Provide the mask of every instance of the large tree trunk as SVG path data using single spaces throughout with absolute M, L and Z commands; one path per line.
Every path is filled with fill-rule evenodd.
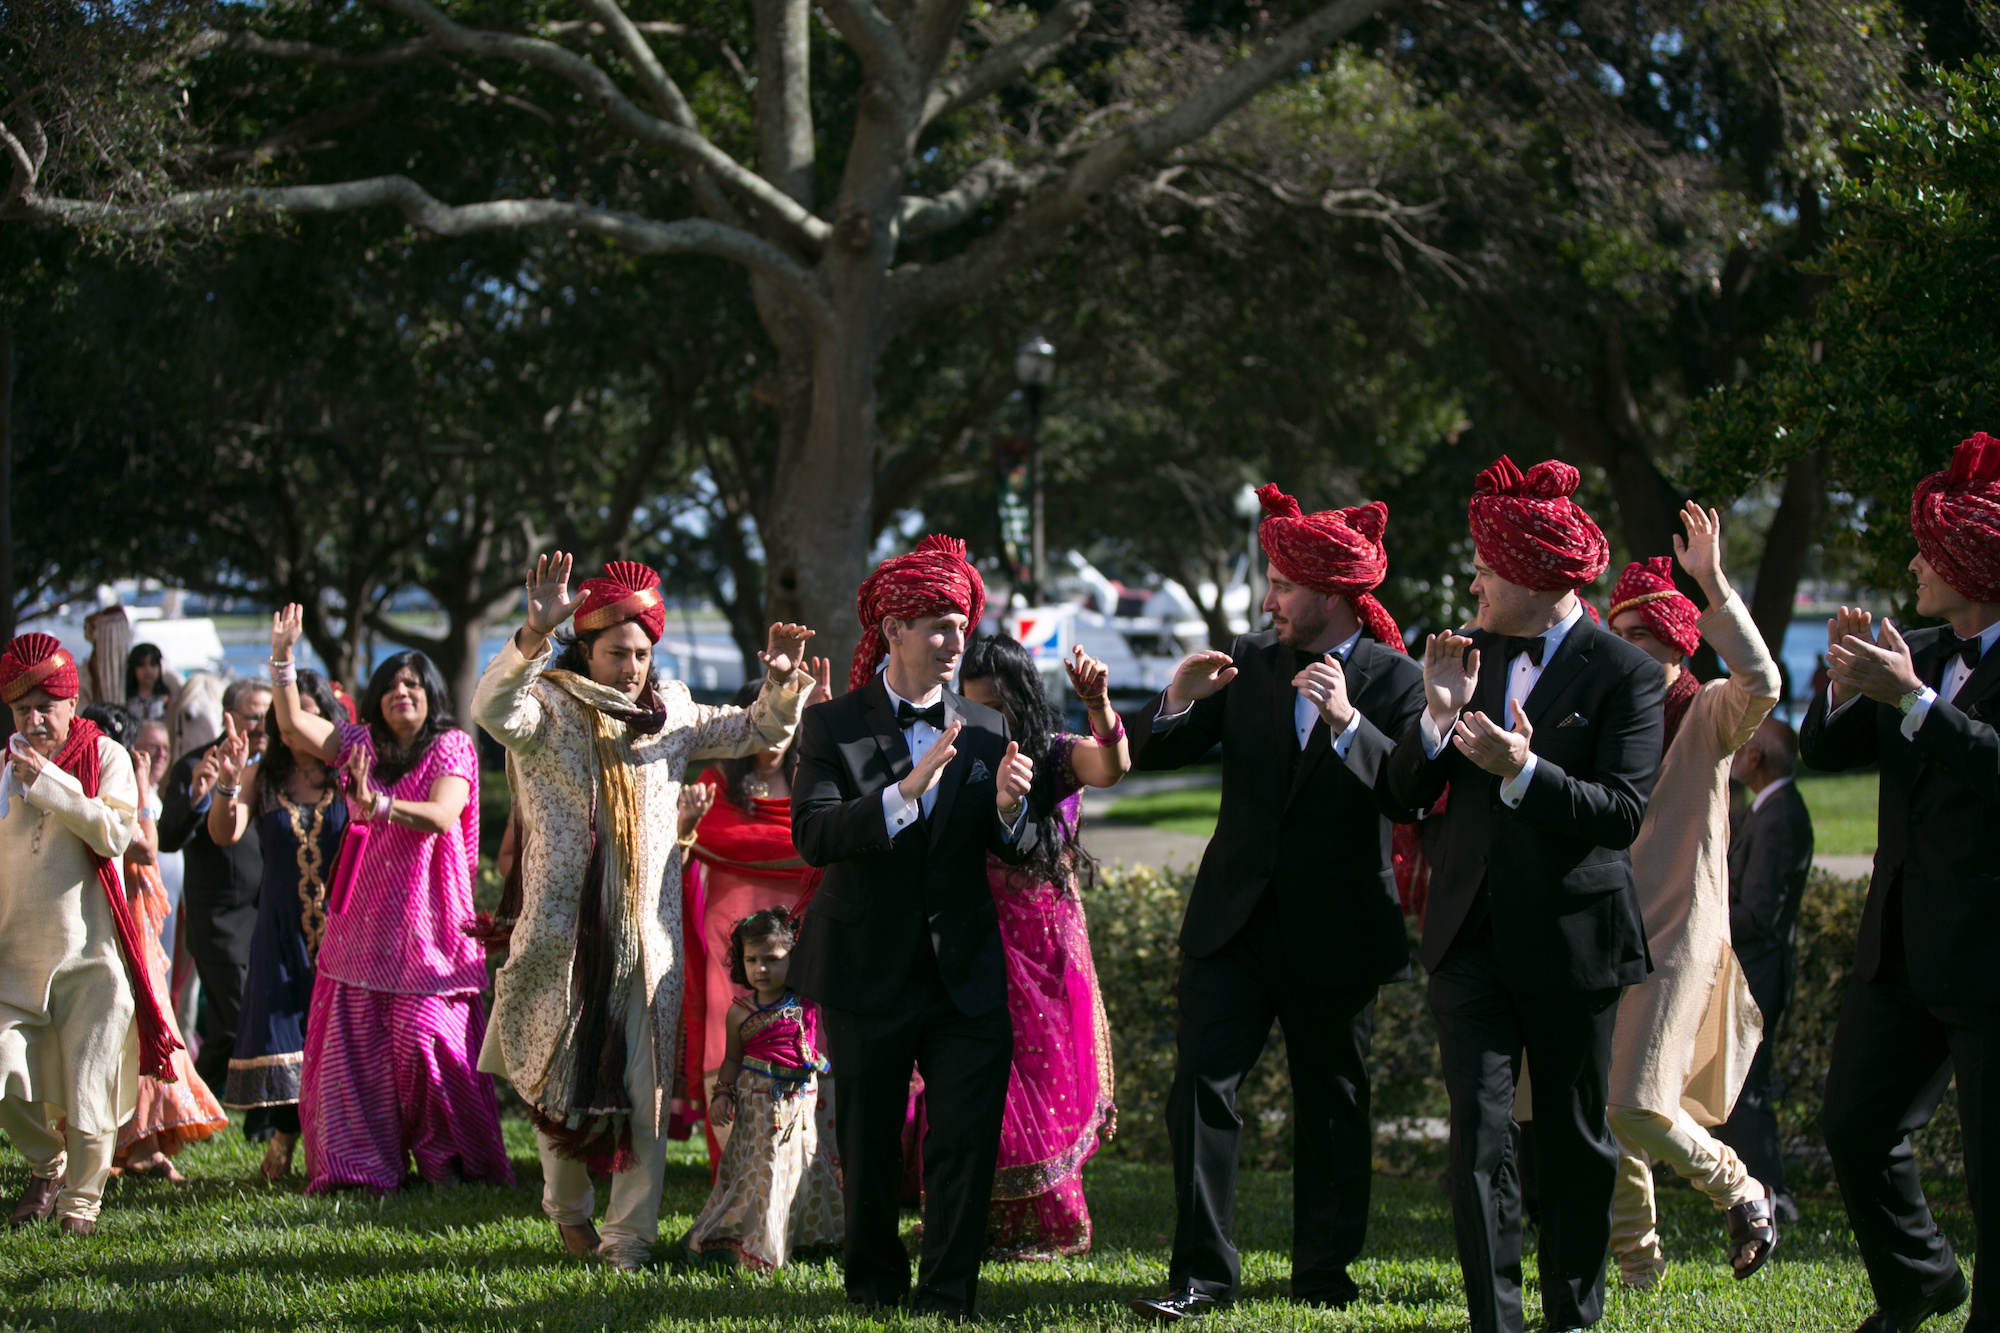
M 1795 597 L 1811 548 L 1817 542 L 1825 509 L 1825 496 L 1821 456 L 1816 450 L 1790 461 L 1778 507 L 1767 532 L 1750 604 L 1752 618 L 1775 658 L 1779 655 L 1786 632 L 1793 618 Z M 1805 682 L 1787 682 L 1793 693 Z
M 13 332 L 9 321 L 0 318 L 0 642 L 11 640 L 15 632 L 17 608 L 11 509 L 11 476 L 12 454 L 11 418 L 14 371 Z

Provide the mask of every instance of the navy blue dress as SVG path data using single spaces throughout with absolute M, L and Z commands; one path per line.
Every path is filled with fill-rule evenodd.
M 268 1138 L 272 1132 L 299 1133 L 297 1111 L 307 1015 L 313 987 L 315 958 L 325 928 L 327 891 L 347 817 L 347 802 L 331 787 L 312 805 L 301 805 L 267 789 L 259 792 L 264 809 L 259 818 L 264 868 L 235 1048 L 230 1062 L 222 1101 L 226 1107 L 246 1110 L 245 1134 L 255 1142 Z

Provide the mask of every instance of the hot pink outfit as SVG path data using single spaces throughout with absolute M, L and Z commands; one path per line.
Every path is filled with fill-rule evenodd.
M 390 1191 L 401 1184 L 409 1158 L 425 1180 L 464 1179 L 511 1185 L 514 1179 L 502 1144 L 493 1079 L 475 1069 L 486 1023 L 478 995 L 486 982 L 482 947 L 462 932 L 471 917 L 478 850 L 478 771 L 473 741 L 462 731 L 440 733 L 416 767 L 383 790 L 399 801 L 428 802 L 434 782 L 449 775 L 464 779 L 472 789 L 463 812 L 451 830 L 435 835 L 381 820 L 372 824 L 346 900 L 330 902 L 308 1022 L 299 1114 L 308 1158 L 310 1194 L 352 1185 Z M 339 722 L 341 765 L 358 746 L 376 762 L 374 742 L 365 726 Z

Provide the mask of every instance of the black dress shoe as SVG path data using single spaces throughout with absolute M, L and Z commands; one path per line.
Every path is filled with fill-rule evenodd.
M 1191 1291 L 1179 1291 L 1160 1297 L 1134 1298 L 1127 1307 L 1136 1314 L 1151 1318 L 1163 1324 L 1169 1324 L 1201 1316 L 1216 1310 L 1227 1308 L 1230 1303 L 1207 1295 Z
M 1935 1315 L 1955 1310 L 1969 1298 L 1970 1290 L 1961 1273 L 1954 1274 L 1950 1282 L 1934 1294 L 1905 1309 L 1893 1314 L 1878 1308 L 1859 1328 L 1856 1333 L 1912 1333 L 1927 1319 Z

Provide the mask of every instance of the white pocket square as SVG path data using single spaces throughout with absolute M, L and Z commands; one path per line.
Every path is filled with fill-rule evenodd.
M 1558 724 L 1558 729 L 1573 727 L 1585 727 L 1589 726 L 1589 720 L 1579 713 L 1573 712 Z
M 966 781 L 970 783 L 977 783 L 989 779 L 992 775 L 982 760 L 975 759 L 968 773 Z

